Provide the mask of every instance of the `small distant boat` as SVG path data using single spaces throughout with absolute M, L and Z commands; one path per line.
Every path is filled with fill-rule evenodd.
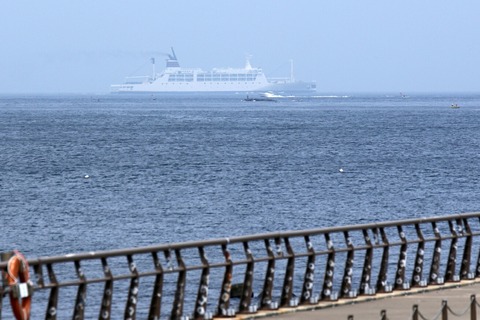
M 266 92 L 265 92 L 261 94 L 262 97 L 270 99 L 277 98 L 284 98 L 284 96 L 276 94 L 270 91 Z
M 457 109 L 461 107 L 457 104 L 452 104 L 450 107 L 450 108 L 455 109 Z
M 261 101 L 276 102 L 276 100 L 268 97 L 256 97 L 252 98 L 247 95 L 247 97 L 242 101 L 252 102 Z

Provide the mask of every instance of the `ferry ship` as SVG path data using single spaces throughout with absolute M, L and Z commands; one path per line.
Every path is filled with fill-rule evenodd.
M 247 57 L 244 68 L 217 68 L 207 71 L 197 68 L 181 68 L 174 50 L 175 49 L 171 48 L 171 54 L 167 54 L 166 67 L 160 74 L 155 71 L 155 59 L 151 58 L 153 71 L 151 75 L 145 76 L 127 77 L 124 83 L 111 85 L 111 91 L 118 93 L 148 93 L 175 92 L 179 93 L 186 92 L 257 92 L 262 91 L 266 92 L 291 93 L 301 92 L 306 93 L 316 92 L 316 82 L 311 82 L 295 81 L 293 74 L 293 63 L 291 63 L 291 73 L 290 77 L 278 78 L 267 78 L 261 68 L 252 67 L 250 63 L 250 57 Z

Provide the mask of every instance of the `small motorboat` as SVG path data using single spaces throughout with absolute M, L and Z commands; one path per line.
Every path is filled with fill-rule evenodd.
M 247 95 L 247 97 L 242 101 L 252 102 L 261 101 L 276 102 L 276 100 L 268 97 L 256 97 L 252 98 Z

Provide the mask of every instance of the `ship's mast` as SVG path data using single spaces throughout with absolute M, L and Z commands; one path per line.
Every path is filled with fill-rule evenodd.
M 294 72 L 293 59 L 290 59 L 290 78 L 291 82 L 292 82 L 296 81 L 294 79 Z
M 155 58 L 152 57 L 151 59 L 152 65 L 152 80 L 155 80 L 156 76 L 155 63 Z
M 173 47 L 171 47 L 172 55 L 173 58 L 170 59 L 177 60 L 177 58 L 174 50 Z
M 253 55 L 247 54 L 246 56 L 245 69 L 248 70 L 252 70 L 252 66 L 251 65 L 250 60 L 252 56 Z

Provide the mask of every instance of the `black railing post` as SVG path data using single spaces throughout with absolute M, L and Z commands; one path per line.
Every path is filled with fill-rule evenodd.
M 447 265 L 445 273 L 445 280 L 446 282 L 450 282 L 455 281 L 456 258 L 457 254 L 457 248 L 458 236 L 454 226 L 452 222 L 452 220 L 448 220 L 449 227 L 451 234 L 452 238 L 450 243 L 450 247 L 448 256 Z
M 154 282 L 154 286 L 150 305 L 150 309 L 148 319 L 151 320 L 155 320 L 160 319 L 161 311 L 161 305 L 163 290 L 163 285 L 164 275 L 162 266 L 157 253 L 155 251 L 151 253 L 154 267 L 157 274 L 156 274 Z
M 359 291 L 360 294 L 365 294 L 370 293 L 371 287 L 371 274 L 372 270 L 373 252 L 373 247 L 372 242 L 368 233 L 368 229 L 362 229 L 363 238 L 367 247 L 365 254 L 364 262 L 362 271 L 361 280 Z
M 272 295 L 273 285 L 275 270 L 275 258 L 273 250 L 270 244 L 270 240 L 267 238 L 265 238 L 264 241 L 268 257 L 267 269 L 265 275 L 263 289 L 261 293 L 260 304 L 260 309 L 272 309 Z
M 47 270 L 50 284 L 54 284 L 51 288 L 48 305 L 47 310 L 46 319 L 49 320 L 56 320 L 57 318 L 58 304 L 58 299 L 59 289 L 55 274 L 51 263 L 47 263 Z
M 421 229 L 419 223 L 415 224 L 415 229 L 417 234 L 418 242 L 413 271 L 412 273 L 411 286 L 413 287 L 417 287 L 421 286 L 422 278 L 423 274 L 423 270 L 425 250 L 425 240 Z
M 246 268 L 243 285 L 242 293 L 239 310 L 242 313 L 248 313 L 250 312 L 249 308 L 251 304 L 251 299 L 253 290 L 254 268 L 254 260 L 252 252 L 250 248 L 248 241 L 243 242 L 244 251 L 247 261 Z
M 407 248 L 407 241 L 405 233 L 402 226 L 398 224 L 397 229 L 398 233 L 401 243 L 399 255 L 397 265 L 395 280 L 395 289 L 408 289 L 405 285 L 405 272 L 406 268 Z
M 33 266 L 35 278 L 36 283 L 39 288 L 43 288 L 45 285 L 43 277 L 43 265 L 40 263 L 37 264 Z M 40 259 L 39 260 L 40 262 Z
M 284 241 L 288 257 L 284 280 L 283 285 L 281 301 L 280 303 L 281 307 L 291 307 L 297 305 L 292 305 L 293 287 L 294 274 L 295 256 L 293 249 L 290 244 L 289 238 L 285 236 Z
M 388 283 L 387 281 L 388 277 L 387 274 L 388 270 L 389 250 L 389 242 L 384 229 L 383 227 L 376 229 L 376 232 L 380 231 L 382 244 L 383 245 L 383 249 L 380 268 L 377 281 L 376 291 L 380 293 L 384 293 L 387 292 L 387 287 Z
M 100 312 L 99 319 L 106 320 L 111 319 L 111 309 L 113 294 L 113 276 L 112 274 L 106 258 L 101 258 L 102 266 L 105 279 L 105 283 L 104 288 Z
M 477 260 L 475 268 L 475 278 L 480 277 L 480 253 L 477 257 Z M 478 220 L 480 223 L 480 217 L 479 215 Z
M 3 282 L 0 286 L 0 320 L 2 317 L 2 313 L 3 301 L 3 297 L 5 293 L 4 292 L 4 287 Z
M 0 286 L 0 318 L 1 320 L 2 313 L 3 299 L 5 289 L 8 285 L 6 278 L 5 272 L 0 272 L 1 281 Z M 13 252 L 1 252 L 0 255 L 0 262 L 3 261 L 9 262 L 7 261 L 13 256 Z
M 194 319 L 203 319 L 207 311 L 207 306 L 209 286 L 209 281 L 210 273 L 209 264 L 203 246 L 199 246 L 198 249 L 200 257 L 202 264 L 202 272 L 200 277 L 200 281 L 197 293 L 194 312 Z
M 442 238 L 438 228 L 435 221 L 432 222 L 432 227 L 435 238 L 434 250 L 433 253 L 431 266 L 429 276 L 429 284 L 438 284 L 438 283 L 440 276 L 440 269 L 441 255 L 442 247 L 441 249 Z
M 351 293 L 351 287 L 353 275 L 354 252 L 354 248 L 353 243 L 349 235 L 348 230 L 343 232 L 347 248 L 348 249 L 347 254 L 342 281 L 341 287 L 340 292 L 341 290 L 340 296 L 349 298 L 353 297 Z
M 73 319 L 78 320 L 82 320 L 84 319 L 84 315 L 86 299 L 86 289 L 87 291 L 86 279 L 80 264 L 79 260 L 74 261 L 77 276 L 79 279 L 79 283 L 76 300 L 75 304 L 74 311 Z
M 314 281 L 315 261 L 315 251 L 312 243 L 309 236 L 307 234 L 304 238 L 306 245 L 308 256 L 307 264 L 305 272 L 300 301 L 300 304 L 316 303 L 316 298 L 313 297 L 313 285 Z
M 329 234 L 325 233 L 324 235 L 326 242 L 328 252 L 327 256 L 325 272 L 324 277 L 323 287 L 321 295 L 322 300 L 332 300 L 332 294 L 334 294 L 333 289 L 334 289 L 333 284 L 334 279 L 335 257 L 335 249 L 332 241 Z
M 466 239 L 465 241 L 463 254 L 462 258 L 460 274 L 461 279 L 469 279 L 471 261 L 472 245 L 473 240 L 472 237 L 472 232 L 470 226 L 468 222 L 468 219 L 465 218 L 457 222 L 460 226 L 463 220 L 464 228 L 464 232 L 462 232 L 462 235 L 466 235 Z
M 224 256 L 225 262 L 225 269 L 220 295 L 218 307 L 217 309 L 219 314 L 225 316 L 227 315 L 230 303 L 230 296 L 232 284 L 233 272 L 233 265 L 230 253 L 227 246 L 229 242 L 228 238 L 226 243 L 222 245 L 222 251 Z
M 127 255 L 128 267 L 131 274 L 131 278 L 130 283 L 127 300 L 124 314 L 124 318 L 134 320 L 136 319 L 137 299 L 139 288 L 139 282 L 138 271 L 135 263 L 133 259 L 132 255 Z
M 179 267 L 177 283 L 174 297 L 174 301 L 172 311 L 171 318 L 176 319 L 180 318 L 183 313 L 183 308 L 185 301 L 186 274 L 187 273 L 185 264 L 181 255 L 181 249 L 175 249 L 175 256 L 177 261 L 178 269 Z

